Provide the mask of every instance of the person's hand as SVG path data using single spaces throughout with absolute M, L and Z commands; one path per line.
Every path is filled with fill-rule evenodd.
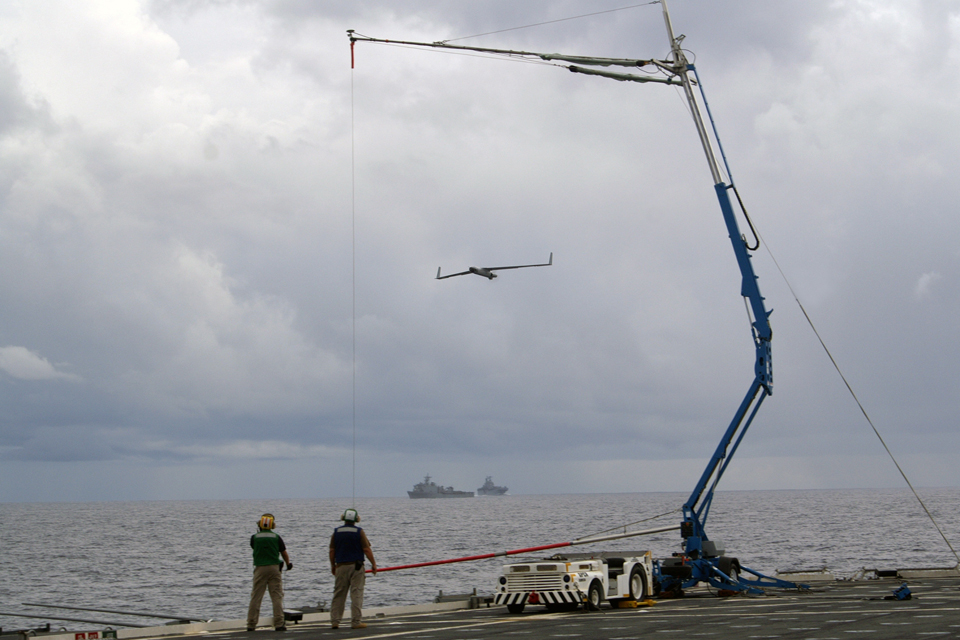
M 371 569 L 373 575 L 375 576 L 377 573 L 377 566 L 374 562 Z
M 287 563 L 286 564 L 286 568 L 288 571 L 293 569 L 293 564 L 290 562 L 289 562 Z
M 336 576 L 336 568 L 334 565 L 331 569 L 331 573 L 335 576 Z

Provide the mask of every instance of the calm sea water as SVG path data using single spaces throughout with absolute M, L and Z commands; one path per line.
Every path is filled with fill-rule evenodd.
M 277 516 L 277 531 L 285 540 L 295 569 L 284 573 L 286 608 L 329 602 L 333 584 L 327 553 L 328 538 L 348 500 L 235 501 L 0 504 L 0 611 L 152 624 L 162 620 L 28 607 L 21 603 L 40 603 L 169 614 L 205 619 L 243 619 L 253 571 L 248 539 L 260 514 L 268 510 Z M 819 491 L 717 492 L 706 531 L 746 566 L 764 572 L 827 568 L 841 575 L 851 575 L 862 568 L 951 567 L 957 562 L 909 490 Z M 380 567 L 486 553 L 569 540 L 678 509 L 688 495 L 677 493 L 514 496 L 445 500 L 357 499 L 357 505 Z M 368 607 L 429 602 L 442 590 L 446 593 L 491 592 L 503 558 L 387 573 L 368 578 L 365 603 Z M 960 548 L 960 488 L 922 489 L 921 495 L 954 547 Z M 652 550 L 656 558 L 680 549 L 678 531 L 578 548 L 582 550 Z M 39 626 L 46 621 L 0 616 L 0 627 L 11 629 Z M 678 513 L 639 525 L 639 529 L 680 522 Z M 69 629 L 97 628 L 90 624 L 50 621 Z

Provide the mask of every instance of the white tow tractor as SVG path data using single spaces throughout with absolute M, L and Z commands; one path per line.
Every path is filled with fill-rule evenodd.
M 598 609 L 603 601 L 643 601 L 654 593 L 654 568 L 651 551 L 632 552 L 575 553 L 554 555 L 544 560 L 504 565 L 495 590 L 494 604 L 506 605 L 510 613 L 520 614 L 527 604 L 544 604 L 549 611 L 575 610 L 582 604 L 589 609 Z

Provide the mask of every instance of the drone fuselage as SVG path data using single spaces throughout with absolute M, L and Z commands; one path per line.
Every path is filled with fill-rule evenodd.
M 495 273 L 489 269 L 485 268 L 469 267 L 469 271 L 474 274 L 482 276 L 487 278 L 491 280 L 497 277 Z

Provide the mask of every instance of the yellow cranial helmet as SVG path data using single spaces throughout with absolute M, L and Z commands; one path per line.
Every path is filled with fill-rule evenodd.
M 341 520 L 348 522 L 359 522 L 360 518 L 359 514 L 356 509 L 351 508 L 344 511 L 343 515 L 341 516 Z
M 260 529 L 266 529 L 271 530 L 275 528 L 275 517 L 271 514 L 267 513 L 262 515 L 259 521 L 258 525 Z

